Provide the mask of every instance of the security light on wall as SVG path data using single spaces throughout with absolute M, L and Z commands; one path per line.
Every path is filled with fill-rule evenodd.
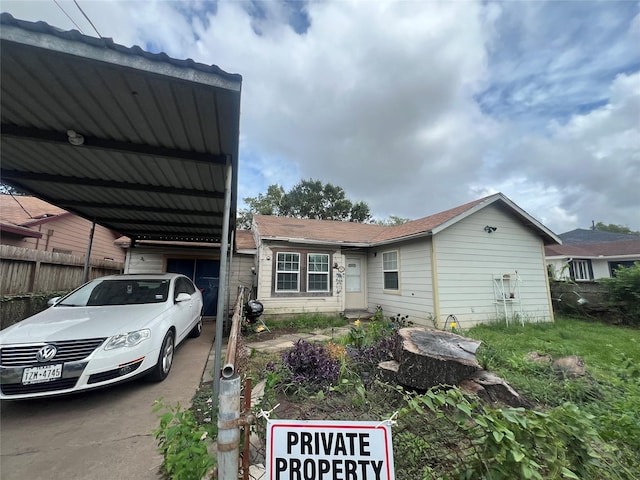
M 67 131 L 68 139 L 69 143 L 75 146 L 83 145 L 84 141 L 84 136 L 78 133 L 73 130 L 69 130 Z
M 484 231 L 488 233 L 492 233 L 496 231 L 497 229 L 498 228 L 494 226 L 490 226 L 488 225 L 484 227 Z

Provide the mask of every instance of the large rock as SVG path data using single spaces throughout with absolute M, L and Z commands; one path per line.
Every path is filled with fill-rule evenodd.
M 399 337 L 394 354 L 394 366 L 396 382 L 420 390 L 426 390 L 439 384 L 456 385 L 472 376 L 481 369 L 474 354 L 482 342 L 451 333 L 433 329 L 419 328 L 403 328 L 396 333 Z

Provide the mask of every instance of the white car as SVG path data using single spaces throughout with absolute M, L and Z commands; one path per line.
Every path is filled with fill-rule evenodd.
M 163 381 L 171 370 L 175 347 L 189 336 L 196 337 L 201 334 L 203 301 L 201 293 L 189 278 L 179 274 L 116 275 L 99 278 L 84 285 L 64 297 L 50 300 L 51 307 L 0 332 L 0 399 L 22 399 L 71 393 L 105 386 L 145 375 L 151 380 Z

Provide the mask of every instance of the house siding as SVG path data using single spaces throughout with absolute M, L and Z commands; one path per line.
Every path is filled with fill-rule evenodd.
M 258 249 L 257 292 L 257 299 L 263 304 L 265 316 L 272 315 L 286 315 L 306 313 L 317 313 L 333 315 L 344 311 L 344 288 L 342 274 L 338 269 L 330 268 L 331 281 L 330 292 L 325 295 L 306 294 L 301 292 L 288 296 L 284 294 L 275 294 L 272 289 L 273 281 L 273 271 L 276 251 L 286 251 L 297 252 L 302 250 L 330 254 L 330 262 L 337 263 L 339 267 L 345 265 L 345 259 L 340 249 L 329 249 L 319 246 L 315 248 L 309 245 L 297 245 L 272 243 L 268 244 L 264 243 Z
M 433 326 L 433 317 L 434 311 L 431 268 L 431 238 L 423 238 L 423 239 L 372 248 L 368 256 L 367 272 L 368 292 L 368 310 L 374 312 L 377 305 L 381 306 L 385 316 L 408 315 L 410 321 L 417 325 L 428 326 Z M 399 257 L 399 289 L 397 293 L 384 290 L 383 285 L 382 253 L 397 249 Z
M 439 306 L 440 315 L 439 322 L 443 327 L 449 315 L 454 315 L 460 327 L 467 328 L 479 323 L 488 322 L 504 316 L 504 302 L 497 302 L 493 277 L 509 273 L 514 283 L 517 273 L 519 294 L 514 301 L 506 303 L 508 318 L 515 312 L 521 314 L 524 321 L 548 321 L 553 320 L 549 298 L 547 273 L 543 255 L 543 241 L 510 215 L 496 205 L 491 205 L 460 221 L 439 233 L 436 238 Z M 488 233 L 483 230 L 486 225 L 498 227 L 494 233 Z
M 88 248 L 92 222 L 74 215 L 65 215 L 61 217 L 44 222 L 30 228 L 42 234 L 42 238 L 13 238 L 9 235 L 2 235 L 2 244 L 43 251 L 68 253 L 77 256 L 85 256 Z M 90 258 L 94 260 L 111 259 L 116 262 L 125 262 L 125 251 L 114 244 L 119 235 L 99 225 L 96 224 Z

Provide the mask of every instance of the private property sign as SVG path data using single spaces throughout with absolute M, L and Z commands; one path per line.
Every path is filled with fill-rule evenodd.
M 267 429 L 267 480 L 395 480 L 391 433 L 391 426 L 385 422 L 305 421 L 279 420 L 268 420 Z

